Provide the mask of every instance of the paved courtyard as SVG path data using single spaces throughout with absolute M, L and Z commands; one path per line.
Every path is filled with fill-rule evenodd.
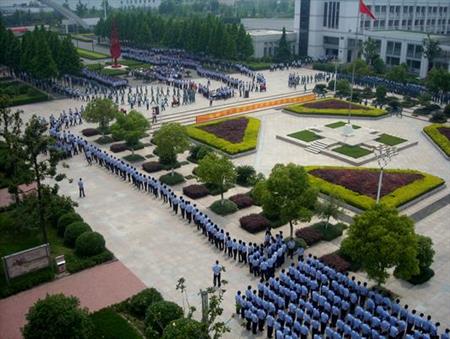
M 62 193 L 71 197 L 80 204 L 77 210 L 92 227 L 104 235 L 108 247 L 124 265 L 130 269 L 145 285 L 154 287 L 161 291 L 164 297 L 182 304 L 181 295 L 174 288 L 179 277 L 186 277 L 190 301 L 197 309 L 196 317 L 200 317 L 200 304 L 199 289 L 212 285 L 211 265 L 217 259 L 227 267 L 224 277 L 228 282 L 224 305 L 225 309 L 224 318 L 229 319 L 232 332 L 228 338 L 248 337 L 249 333 L 242 328 L 239 321 L 231 318 L 234 308 L 234 293 L 250 284 L 255 285 L 256 281 L 248 272 L 247 268 L 229 260 L 209 245 L 205 238 L 200 235 L 193 226 L 189 226 L 173 215 L 166 205 L 141 192 L 136 191 L 129 185 L 96 166 L 89 167 L 81 156 L 66 161 L 70 168 L 60 170 L 75 181 L 70 185 L 66 180 L 60 183 Z M 402 303 L 407 303 L 448 326 L 450 317 L 448 302 L 450 298 L 450 266 L 446 264 L 450 253 L 450 238 L 446 218 L 450 212 L 449 205 L 416 224 L 416 232 L 432 237 L 436 254 L 433 266 L 436 276 L 423 286 L 415 287 L 391 278 L 386 285 L 402 298 Z M 315 118 L 294 116 L 275 109 L 250 114 L 262 120 L 257 152 L 234 161 L 237 165 L 248 164 L 267 175 L 275 164 L 291 162 L 303 165 L 347 165 L 343 162 L 322 154 L 313 154 L 300 147 L 276 139 L 276 134 L 289 134 L 313 125 L 327 124 L 343 119 L 333 118 Z M 410 140 L 418 140 L 418 145 L 403 151 L 393 159 L 389 168 L 411 168 L 421 170 L 441 177 L 448 182 L 450 178 L 449 164 L 421 133 L 422 128 L 429 123 L 411 118 L 388 117 L 381 120 L 371 121 L 363 119 L 354 120 L 358 125 L 401 136 Z M 258 211 L 258 207 L 252 207 L 226 218 L 215 216 L 215 221 L 237 238 L 249 241 L 262 241 L 263 234 L 252 235 L 242 230 L 238 225 L 238 217 Z M 26 116 L 35 113 L 41 115 L 59 114 L 60 109 L 79 107 L 82 103 L 69 100 L 58 100 L 53 102 L 23 106 Z M 287 76 L 290 71 L 267 73 L 270 87 L 276 88 L 276 92 L 260 93 L 267 96 L 287 91 Z M 336 239 L 329 243 L 323 242 L 308 250 L 317 256 L 337 250 L 341 239 Z M 434 196 L 406 210 L 406 214 L 411 214 L 450 192 L 446 188 Z M 80 177 L 84 179 L 87 198 L 80 200 L 77 195 L 76 179 Z M 206 197 L 196 203 L 204 210 L 214 201 L 215 197 Z M 189 174 L 195 166 L 191 163 L 178 169 L 183 175 Z M 205 108 L 205 102 L 199 100 L 194 104 L 183 109 Z M 227 196 L 247 190 L 237 187 L 228 192 Z M 151 154 L 152 148 L 147 148 L 138 152 L 143 155 Z M 287 235 L 289 227 L 285 226 L 280 229 Z M 372 161 L 365 166 L 376 166 L 376 162 Z M 87 126 L 73 128 L 76 132 Z M 182 186 L 177 186 L 176 191 L 181 191 Z

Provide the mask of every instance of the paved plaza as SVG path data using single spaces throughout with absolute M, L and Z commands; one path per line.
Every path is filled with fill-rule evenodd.
M 88 166 L 82 155 L 65 161 L 70 167 L 58 169 L 74 180 L 71 184 L 67 181 L 59 183 L 61 193 L 69 196 L 79 204 L 77 211 L 93 229 L 104 235 L 107 246 L 123 264 L 147 286 L 157 288 L 165 298 L 182 304 L 182 297 L 175 287 L 178 279 L 184 276 L 188 288 L 189 300 L 198 309 L 194 317 L 199 318 L 201 309 L 199 290 L 212 285 L 211 265 L 218 259 L 226 268 L 223 278 L 228 281 L 224 304 L 224 319 L 230 319 L 231 334 L 226 334 L 227 339 L 252 336 L 233 316 L 235 292 L 246 288 L 250 284 L 255 287 L 257 281 L 248 271 L 247 267 L 229 259 L 212 247 L 193 225 L 189 225 L 174 215 L 170 209 L 152 196 L 136 190 L 131 186 L 97 166 Z M 450 213 L 450 206 L 448 205 L 416 224 L 417 233 L 430 236 L 433 240 L 436 253 L 433 267 L 436 275 L 427 283 L 414 287 L 391 277 L 385 286 L 401 297 L 402 303 L 432 316 L 445 327 L 449 325 L 450 311 L 448 304 L 450 297 L 450 266 L 446 263 L 450 255 L 450 234 L 446 218 Z M 234 160 L 235 165 L 250 165 L 267 176 L 275 164 L 291 162 L 302 165 L 336 165 L 347 166 L 346 162 L 321 154 L 313 154 L 298 146 L 277 139 L 276 135 L 286 135 L 316 125 L 324 125 L 343 119 L 294 116 L 277 109 L 269 109 L 247 115 L 260 119 L 262 123 L 257 148 L 257 152 Z M 416 146 L 406 149 L 393 158 L 388 168 L 409 168 L 424 171 L 450 181 L 450 164 L 420 132 L 429 122 L 404 116 L 403 118 L 387 117 L 380 120 L 356 119 L 352 122 L 362 127 L 400 136 L 409 140 L 419 141 Z M 254 206 L 224 218 L 207 211 L 216 223 L 237 238 L 246 241 L 259 242 L 263 241 L 263 234 L 252 235 L 241 229 L 238 221 L 241 216 L 260 211 L 259 207 Z M 303 93 L 303 89 L 296 91 L 287 87 L 288 73 L 294 71 L 303 74 L 313 74 L 311 70 L 299 70 L 264 72 L 268 81 L 268 93 L 252 93 L 249 100 L 291 93 Z M 49 117 L 51 113 L 58 115 L 61 110 L 80 106 L 83 102 L 65 99 L 24 106 L 25 117 L 35 114 Z M 307 251 L 319 256 L 337 250 L 342 237 L 330 242 L 322 242 Z M 450 193 L 447 187 L 435 195 L 403 211 L 409 215 Z M 186 110 L 206 109 L 209 104 L 203 97 L 198 96 L 195 104 L 162 112 L 167 116 Z M 204 211 L 217 197 L 208 196 L 197 201 L 197 205 Z M 85 183 L 86 198 L 78 199 L 77 178 L 82 178 Z M 178 171 L 184 175 L 190 174 L 195 165 L 190 164 L 181 167 Z M 241 187 L 235 187 L 226 193 L 226 197 L 249 190 Z M 245 102 L 243 98 L 236 97 L 214 106 L 241 102 Z M 154 145 L 135 152 L 142 155 L 152 154 Z M 73 127 L 72 132 L 79 132 L 90 124 Z M 364 165 L 369 167 L 377 165 L 375 160 Z M 175 187 L 177 195 L 181 192 L 182 184 Z M 288 234 L 288 225 L 279 229 Z M 179 158 L 185 161 L 187 152 Z M 196 182 L 191 179 L 185 185 Z

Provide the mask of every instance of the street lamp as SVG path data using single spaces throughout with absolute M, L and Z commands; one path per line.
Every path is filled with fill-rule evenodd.
M 383 173 L 384 169 L 392 159 L 398 152 L 396 148 L 384 145 L 380 145 L 380 146 L 374 149 L 374 153 L 375 153 L 380 170 L 378 185 L 376 203 L 379 204 L 380 200 L 382 184 L 383 177 Z

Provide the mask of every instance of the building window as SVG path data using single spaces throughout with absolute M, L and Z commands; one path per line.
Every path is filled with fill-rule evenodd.
M 336 9 L 336 27 L 338 30 L 339 26 L 339 22 L 340 10 L 340 2 L 337 2 Z
M 337 37 L 324 36 L 323 39 L 323 43 L 326 44 L 330 45 L 334 45 L 338 46 L 339 44 L 339 38 Z
M 324 27 L 327 27 L 327 22 L 328 6 L 328 2 L 325 2 L 324 5 L 324 9 L 323 24 Z
M 387 58 L 386 56 L 386 64 L 389 66 L 395 66 L 400 64 L 400 58 L 398 57 L 392 57 L 388 56 Z
M 388 41 L 387 44 L 386 56 L 387 55 L 396 56 L 400 56 L 401 52 L 401 42 Z

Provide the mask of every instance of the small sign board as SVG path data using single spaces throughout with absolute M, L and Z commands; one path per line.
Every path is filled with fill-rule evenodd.
M 50 249 L 49 244 L 44 244 L 39 246 L 5 256 L 2 259 L 4 267 L 5 274 L 7 280 L 12 279 L 31 272 L 50 266 L 51 262 Z

